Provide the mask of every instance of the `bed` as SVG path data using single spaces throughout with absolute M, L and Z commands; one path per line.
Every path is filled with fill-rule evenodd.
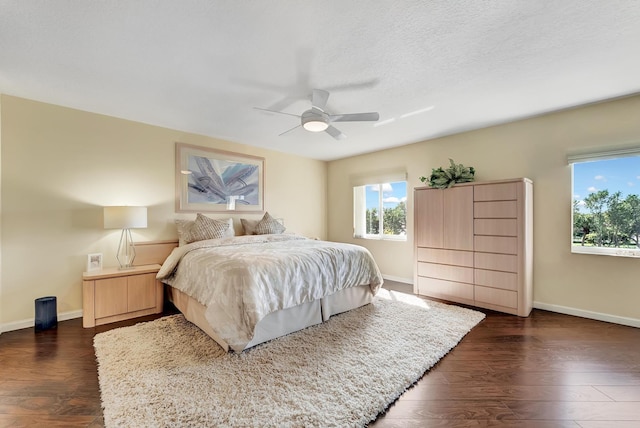
M 174 247 L 164 262 L 157 278 L 167 285 L 168 297 L 187 319 L 198 326 L 225 349 L 239 352 L 259 344 L 328 320 L 332 316 L 370 303 L 384 281 L 369 251 L 358 245 L 315 240 L 292 234 L 231 236 L 198 241 Z

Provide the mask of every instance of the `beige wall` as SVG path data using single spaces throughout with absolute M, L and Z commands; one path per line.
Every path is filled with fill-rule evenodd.
M 276 216 L 284 218 L 288 229 L 305 235 L 364 245 L 371 250 L 386 277 L 413 280 L 412 188 L 421 184 L 417 177 L 429 174 L 432 168 L 448 164 L 448 158 L 476 168 L 478 181 L 527 176 L 534 181 L 534 298 L 537 303 L 640 320 L 640 288 L 636 284 L 640 266 L 635 259 L 571 254 L 569 248 L 571 201 L 570 170 L 566 163 L 566 153 L 572 151 L 640 144 L 640 96 L 590 106 L 337 161 L 326 163 L 200 136 L 3 95 L 0 99 L 0 186 L 0 238 L 0 328 L 33 319 L 33 299 L 47 295 L 57 295 L 60 314 L 81 310 L 81 277 L 88 253 L 103 252 L 106 265 L 114 265 L 119 232 L 102 230 L 102 205 L 145 205 L 149 207 L 149 228 L 134 231 L 134 240 L 175 239 L 174 218 L 190 216 L 174 212 L 174 145 L 176 141 L 266 157 L 266 209 Z M 408 242 L 372 241 L 352 238 L 352 192 L 348 176 L 394 167 L 405 167 L 408 173 Z
M 175 214 L 174 159 L 175 141 L 265 157 L 265 208 L 276 217 L 284 219 L 287 229 L 310 237 L 326 238 L 326 163 L 177 131 L 3 95 L 0 99 L 1 109 L 1 253 L 0 326 L 13 326 L 34 318 L 34 298 L 55 294 L 59 313 L 78 311 L 82 308 L 81 277 L 88 253 L 103 252 L 105 266 L 114 266 L 119 231 L 102 229 L 102 207 L 106 205 L 142 205 L 148 207 L 148 228 L 133 231 L 135 241 L 176 239 L 174 218 L 195 218 L 195 214 Z M 261 218 L 254 214 L 241 217 Z
M 524 177 L 532 178 L 534 185 L 534 300 L 541 306 L 574 308 L 586 312 L 640 319 L 640 287 L 638 283 L 640 264 L 637 259 L 574 254 L 570 253 L 571 215 L 571 170 L 566 161 L 567 152 L 640 144 L 640 95 L 615 101 L 583 107 L 484 129 L 423 142 L 398 148 L 330 162 L 328 169 L 328 238 L 332 240 L 356 243 L 370 248 L 384 275 L 413 280 L 413 188 L 422 185 L 418 177 L 430 174 L 432 168 L 448 165 L 448 158 L 475 168 L 477 181 Z M 349 184 L 349 176 L 392 167 L 406 167 L 408 174 L 408 240 L 404 243 L 358 239 L 352 238 L 352 190 Z
M 0 335 L 2 331 L 2 321 L 3 313 L 1 301 L 2 301 L 2 246 L 0 245 Z M 2 187 L 2 165 L 1 161 L 2 157 L 1 155 L 2 139 L 2 123 L 1 119 L 2 115 L 2 104 L 1 100 L 3 95 L 0 92 L 0 192 Z M 2 222 L 2 202 L 0 196 L 0 243 L 2 242 L 2 230 L 1 226 Z

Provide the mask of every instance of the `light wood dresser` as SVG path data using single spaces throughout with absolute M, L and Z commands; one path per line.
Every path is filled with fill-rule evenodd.
M 158 264 L 149 264 L 128 269 L 108 268 L 101 270 L 83 273 L 83 327 L 90 327 L 156 313 L 161 313 L 163 309 L 163 284 L 155 277 L 161 266 Z
M 532 309 L 533 295 L 532 282 L 533 224 L 533 185 L 531 179 L 521 178 L 509 180 L 457 184 L 450 189 L 437 189 L 425 187 L 414 188 L 415 251 L 414 293 L 527 317 Z

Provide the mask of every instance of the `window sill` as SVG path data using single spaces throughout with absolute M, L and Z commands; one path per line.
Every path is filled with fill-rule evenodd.
M 572 245 L 571 252 L 575 254 L 585 254 L 607 256 L 621 257 L 634 258 L 640 258 L 640 249 L 622 248 L 589 247 L 583 246 L 578 246 Z
M 382 236 L 384 237 L 378 236 L 354 236 L 355 239 L 362 239 L 369 240 L 382 241 L 401 242 L 405 242 L 407 241 L 406 236 Z

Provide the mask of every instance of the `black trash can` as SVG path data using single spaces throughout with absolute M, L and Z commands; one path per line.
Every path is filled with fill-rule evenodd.
M 47 296 L 35 300 L 35 331 L 46 330 L 57 326 L 57 302 L 55 296 Z

